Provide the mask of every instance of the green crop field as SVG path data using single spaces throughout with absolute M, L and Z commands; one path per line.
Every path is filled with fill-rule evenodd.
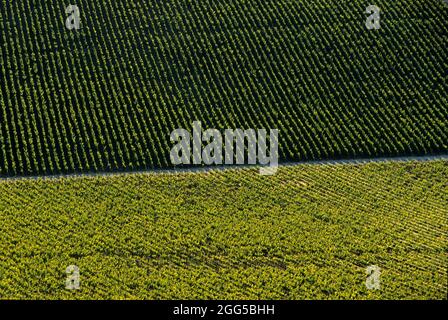
M 221 130 L 228 128 L 274 128 L 280 131 L 280 161 L 446 153 L 448 149 L 447 52 L 447 6 L 440 0 L 376 0 L 375 4 L 381 8 L 381 29 L 369 30 L 365 27 L 367 0 L 175 0 L 171 1 L 103 0 L 75 0 L 81 14 L 81 30 L 68 30 L 65 25 L 65 2 L 55 0 L 23 1 L 0 0 L 0 176 L 32 175 L 77 172 L 130 170 L 169 167 L 170 133 L 177 128 L 191 128 L 192 121 L 199 120 L 206 127 Z
M 448 208 L 448 161 L 425 162 L 281 167 L 275 176 L 263 177 L 255 169 L 215 171 L 204 173 L 158 174 L 141 174 L 95 177 L 2 181 L 0 188 L 0 298 L 90 299 L 123 298 L 159 298 L 305 299 L 340 299 L 344 298 L 377 299 L 407 298 L 414 299 L 446 299 L 448 266 Z M 369 264 L 381 267 L 381 290 L 366 290 L 366 268 Z M 66 267 L 73 264 L 80 268 L 80 290 L 65 290 Z
M 75 0 L 0 0 L 0 299 L 448 299 L 448 2 L 440 0 Z M 225 161 L 210 162 L 201 152 L 207 142 L 207 134 L 198 137 L 193 128 L 199 122 L 202 135 L 208 128 L 219 148 L 210 149 L 215 157 L 225 149 Z M 185 149 L 187 161 L 174 161 L 171 152 L 182 128 L 188 136 Z M 273 146 L 273 136 L 251 140 L 246 131 L 274 133 L 278 146 Z M 232 167 L 227 155 L 245 158 L 240 168 Z M 236 131 L 235 141 L 226 139 L 222 149 L 223 133 Z M 274 167 L 281 163 L 274 175 L 266 175 L 267 165 Z M 265 142 L 270 142 L 269 152 L 262 153 Z

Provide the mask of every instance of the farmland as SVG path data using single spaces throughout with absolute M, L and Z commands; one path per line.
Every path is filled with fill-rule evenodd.
M 75 0 L 81 11 L 81 30 L 66 30 L 65 3 L 56 0 L 24 1 L 0 0 L 0 176 L 15 176 L 97 171 L 121 171 L 169 167 L 170 134 L 175 128 L 188 127 L 194 121 L 200 121 L 208 128 L 274 128 L 280 131 L 280 161 L 447 153 L 448 111 L 446 71 L 448 67 L 447 54 L 447 6 L 436 0 L 420 0 L 374 1 L 382 10 L 381 30 L 367 30 L 365 26 L 367 2 L 358 0 L 327 0 L 317 1 L 295 0 L 179 0 L 167 1 L 107 0 L 103 1 Z
M 122 174 L 115 176 L 1 181 L 0 189 L 0 298 L 83 299 L 134 298 L 171 299 L 175 298 L 196 299 L 340 299 L 344 298 L 375 299 L 446 299 L 447 281 L 448 211 L 448 161 L 352 165 L 282 166 L 274 177 L 261 177 L 255 169 L 215 171 L 204 173 L 158 174 Z M 72 291 L 64 289 L 66 266 L 74 264 L 80 269 L 80 289 Z M 365 268 L 374 264 L 381 268 L 381 290 L 367 290 Z
M 448 4 L 438 0 L 187 0 L 72 0 L 70 4 L 55 0 L 0 0 L 0 299 L 447 299 L 448 281 L 448 54 Z M 280 165 L 274 175 L 268 168 L 255 167 L 255 156 L 267 158 L 267 135 L 270 141 L 270 163 L 259 161 L 262 165 L 277 163 L 277 144 Z M 224 142 L 213 150 L 213 157 L 204 156 L 206 129 Z M 184 132 L 188 143 L 175 145 L 183 154 L 170 157 L 174 133 Z M 258 144 L 241 141 L 234 150 L 232 138 L 251 129 Z M 381 9 L 374 28 L 368 28 L 368 5 Z M 80 271 L 80 286 L 71 289 L 66 270 Z M 369 288 L 367 268 L 375 270 L 378 288 Z M 70 26 L 66 18 L 74 7 L 81 20 Z M 363 157 L 372 163 L 352 163 Z M 232 168 L 233 158 L 237 164 L 252 164 Z

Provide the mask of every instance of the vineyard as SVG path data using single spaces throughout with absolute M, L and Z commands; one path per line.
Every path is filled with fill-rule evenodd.
M 0 0 L 0 299 L 447 299 L 448 269 L 448 82 L 448 3 L 440 0 L 144 0 L 24 0 L 18 1 Z M 174 131 L 193 128 L 192 144 L 183 149 L 192 154 L 192 167 L 213 163 L 200 152 L 205 140 L 194 135 L 201 130 L 214 130 L 225 145 L 213 150 L 228 159 L 227 131 L 252 130 L 263 143 L 252 149 L 246 143 L 228 153 L 244 163 L 243 149 L 267 156 L 265 133 L 269 132 L 271 158 L 273 137 L 278 137 L 279 168 L 273 176 L 256 167 L 187 168 L 189 157 L 170 158 Z M 366 281 L 366 267 L 381 268 L 381 288 L 369 288 Z M 81 286 L 74 289 L 66 286 L 67 266 L 79 267 Z M 374 27 L 368 28 L 369 7 L 381 8 Z M 80 20 L 72 25 L 66 22 L 72 11 Z
M 448 149 L 447 52 L 447 6 L 439 0 L 374 0 L 381 9 L 381 29 L 368 31 L 365 26 L 367 1 L 357 0 L 175 0 L 171 1 L 103 0 L 75 0 L 81 12 L 81 29 L 66 30 L 65 2 L 56 0 L 18 1 L 0 0 L 0 176 L 8 176 L 101 171 L 121 171 L 169 167 L 170 133 L 177 128 L 189 127 L 194 120 L 200 121 L 208 128 L 274 128 L 280 131 L 280 161 L 446 153 Z
M 130 174 L 107 177 L 94 177 L 4 181 L 0 183 L 0 298 L 65 299 L 149 299 L 343 299 L 446 299 L 448 264 L 447 256 L 448 234 L 448 161 L 421 163 L 393 163 L 335 166 L 302 166 L 281 167 L 276 175 L 266 179 L 253 169 L 176 174 Z M 381 266 L 381 290 L 367 290 L 365 268 L 370 265 Z M 65 290 L 66 266 L 76 264 L 80 271 L 80 290 Z

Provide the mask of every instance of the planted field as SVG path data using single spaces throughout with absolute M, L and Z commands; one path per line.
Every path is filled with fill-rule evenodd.
M 359 0 L 227 0 L 175 1 L 100 0 L 75 0 L 81 12 L 81 30 L 68 30 L 65 25 L 65 3 L 56 0 L 14 1 L 0 0 L 0 176 L 96 171 L 106 171 L 169 167 L 170 133 L 177 128 L 191 128 L 192 121 L 199 120 L 208 128 L 274 128 L 280 131 L 280 157 L 282 161 L 295 160 L 443 153 L 448 151 L 447 53 L 447 6 L 439 0 L 420 0 L 374 1 L 381 9 L 381 29 L 369 30 L 365 27 L 367 2 Z
M 199 299 L 218 298 L 247 299 L 338 298 L 383 299 L 402 298 L 425 299 L 446 299 L 447 288 L 448 204 L 447 176 L 448 161 L 421 163 L 401 163 L 331 166 L 306 166 L 282 167 L 274 177 L 261 177 L 256 170 L 231 170 L 219 172 L 169 175 L 126 175 L 90 178 L 66 178 L 54 180 L 17 180 L 0 182 L 0 298 L 99 298 L 195 298 Z M 371 264 L 381 268 L 381 290 L 366 290 L 366 268 Z M 66 266 L 78 265 L 80 272 L 80 290 L 65 290 Z

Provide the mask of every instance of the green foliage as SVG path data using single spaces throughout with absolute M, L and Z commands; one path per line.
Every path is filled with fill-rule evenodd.
M 263 177 L 254 169 L 188 174 L 135 174 L 117 176 L 0 181 L 0 298 L 91 299 L 121 298 L 154 299 L 182 298 L 255 299 L 299 299 L 304 298 L 335 299 L 348 298 L 371 299 L 446 299 L 447 282 L 448 212 L 447 161 L 421 163 L 401 163 L 354 165 L 281 167 L 275 176 Z M 368 291 L 365 286 L 365 268 L 370 265 L 381 266 L 381 291 Z M 79 266 L 81 274 L 81 288 L 77 291 L 65 290 L 65 268 L 72 264 Z
M 416 0 L 374 1 L 382 10 L 381 29 L 372 31 L 365 28 L 367 2 L 359 0 L 199 0 L 148 1 L 122 0 L 76 0 L 81 12 L 81 31 L 66 30 L 64 3 L 55 0 L 23 1 L 1 0 L 0 21 L 0 176 L 73 172 L 126 170 L 169 166 L 170 134 L 174 128 L 189 128 L 195 119 L 210 128 L 272 128 L 280 130 L 280 160 L 293 160 L 440 153 L 447 152 L 447 101 L 446 8 L 441 1 Z

